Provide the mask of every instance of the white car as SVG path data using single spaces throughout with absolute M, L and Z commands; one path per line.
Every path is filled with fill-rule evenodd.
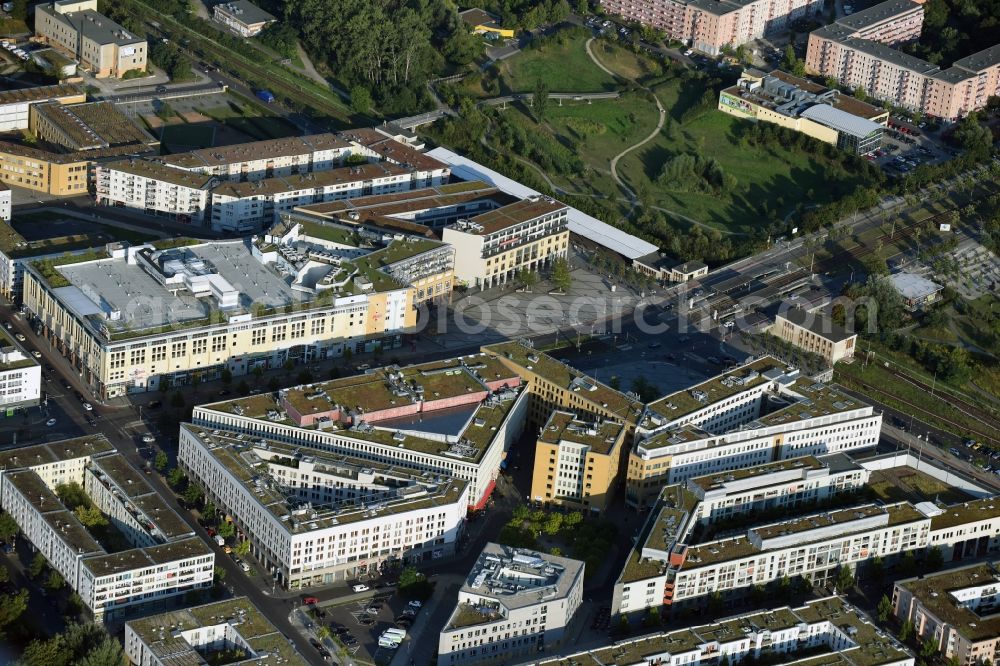
M 56 420 L 55 418 L 51 418 L 46 421 L 46 425 L 47 427 L 51 427 L 55 425 L 57 421 Z
M 24 342 L 26 339 L 24 335 L 20 333 L 18 333 L 14 335 L 16 339 L 21 342 Z
M 155 442 L 155 436 L 150 433 L 146 433 L 142 438 L 142 442 L 147 443 L 151 443 Z
M 239 562 L 239 566 L 243 572 L 250 572 L 250 566 L 244 561 Z
M 91 411 L 93 410 L 93 406 L 88 402 L 85 402 L 81 404 L 86 411 Z
M 37 350 L 33 350 L 32 353 L 32 355 L 36 358 L 42 358 L 42 356 L 41 352 Z
M 358 593 L 367 591 L 371 588 L 364 584 L 356 584 L 352 586 L 353 592 Z
M 412 600 L 407 604 L 411 607 L 416 609 L 420 609 L 422 606 L 422 602 L 416 600 Z

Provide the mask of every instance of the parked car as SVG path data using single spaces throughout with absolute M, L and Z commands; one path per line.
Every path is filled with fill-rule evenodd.
M 46 427 L 50 427 L 54 426 L 57 422 L 55 418 L 51 418 L 46 421 Z
M 303 605 L 315 605 L 319 603 L 319 599 L 313 596 L 303 597 Z
M 368 591 L 370 588 L 366 585 L 361 583 L 352 585 L 353 592 L 358 593 Z
M 93 410 L 93 406 L 88 402 L 83 402 L 82 405 L 85 411 L 91 411 Z
M 151 443 L 155 442 L 155 436 L 150 433 L 146 433 L 142 438 L 142 442 L 147 443 Z
M 18 334 L 15 334 L 15 338 L 20 342 L 24 342 L 26 339 L 24 335 L 20 333 L 16 333 Z

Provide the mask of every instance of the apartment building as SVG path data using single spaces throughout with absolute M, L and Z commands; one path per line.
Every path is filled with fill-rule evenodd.
M 532 427 L 543 427 L 554 410 L 563 410 L 573 414 L 580 419 L 595 419 L 613 420 L 623 423 L 626 429 L 625 438 L 628 442 L 634 433 L 636 423 L 642 413 L 643 405 L 634 393 L 625 394 L 609 387 L 556 359 L 520 341 L 512 341 L 481 347 L 484 353 L 524 380 L 531 395 L 531 401 L 528 420 Z
M 775 124 L 806 135 L 857 155 L 869 154 L 881 146 L 883 131 L 889 116 L 888 111 L 868 104 L 853 97 L 777 70 L 766 74 L 753 70 L 745 70 L 737 84 L 721 91 L 718 109 L 736 117 Z
M 717 56 L 727 47 L 734 48 L 779 30 L 786 29 L 791 23 L 820 14 L 823 6 L 822 1 L 810 0 L 602 0 L 601 5 L 605 12 L 664 31 L 669 39 L 675 39 L 700 51 Z
M 88 150 L 97 150 L 120 146 L 145 147 L 136 151 L 157 150 L 160 142 L 121 112 L 115 104 L 106 101 L 76 104 L 65 104 L 51 101 L 32 105 L 29 120 L 29 129 L 39 139 L 72 152 Z
M 373 370 L 361 375 L 285 389 L 274 396 L 258 396 L 196 407 L 192 418 L 196 427 L 234 432 L 243 436 L 272 438 L 310 450 L 346 455 L 377 463 L 468 482 L 468 506 L 475 511 L 484 507 L 492 494 L 500 467 L 514 441 L 521 435 L 527 415 L 528 395 L 519 376 L 487 354 L 472 355 L 406 367 L 390 366 Z
M 917 639 L 934 643 L 943 658 L 964 666 L 974 666 L 988 662 L 993 663 L 1000 654 L 1000 616 L 997 612 L 1000 604 L 1000 574 L 992 563 L 983 563 L 895 582 L 893 600 L 894 613 L 900 622 L 911 622 Z
M 923 5 L 912 0 L 889 0 L 871 8 L 843 18 L 810 34 L 805 62 L 808 72 L 835 79 L 846 88 L 862 90 L 871 98 L 947 121 L 953 121 L 984 107 L 988 98 L 1000 92 L 1000 44 L 958 60 L 946 69 L 902 52 L 895 47 L 919 37 L 923 19 Z
M 250 541 L 250 551 L 284 588 L 295 589 L 355 579 L 360 575 L 378 571 L 382 563 L 410 564 L 452 555 L 462 533 L 469 502 L 469 482 L 377 463 L 340 452 L 327 452 L 256 436 L 248 439 L 233 432 L 209 432 L 196 425 L 181 424 L 178 457 L 180 467 L 205 490 L 207 498 L 232 519 L 242 535 Z
M 10 188 L 2 182 L 0 182 L 0 221 L 10 222 L 12 214 L 12 194 Z
M 610 504 L 624 459 L 623 450 L 627 445 L 625 440 L 626 428 L 622 422 L 599 419 L 593 421 L 577 419 L 575 415 L 569 412 L 558 410 L 552 413 L 539 435 L 536 445 L 530 497 L 536 502 L 600 513 Z
M 883 417 L 871 407 L 837 389 L 800 376 L 796 369 L 788 368 L 772 357 L 765 357 L 684 390 L 676 392 L 647 405 L 638 425 L 636 441 L 629 456 L 626 484 L 626 504 L 642 510 L 654 501 L 663 485 L 681 482 L 693 477 L 730 471 L 807 455 L 822 455 L 876 446 Z
M 693 485 L 667 487 L 647 520 L 637 544 L 615 585 L 613 612 L 630 613 L 666 604 L 671 610 L 703 604 L 708 595 L 719 593 L 725 598 L 743 596 L 750 586 L 768 585 L 784 577 L 802 576 L 817 586 L 831 582 L 840 567 L 854 567 L 875 557 L 890 560 L 905 552 L 939 548 L 947 561 L 986 556 L 1000 549 L 1000 511 L 990 498 L 945 506 L 930 501 L 865 504 L 856 494 L 865 475 L 842 467 L 833 459 L 829 467 L 844 479 L 844 483 L 826 491 L 813 488 L 796 497 L 804 483 L 791 478 L 780 479 L 787 469 L 769 473 L 772 481 L 765 486 L 766 477 L 759 477 L 760 491 L 767 496 L 791 495 L 788 501 L 770 505 L 772 510 L 719 513 L 717 519 L 726 519 L 724 532 L 717 533 L 716 518 L 709 518 Z
M 19 89 L 11 89 L 0 91 L 0 133 L 29 129 L 29 112 L 32 105 L 52 102 L 63 104 L 73 104 L 86 102 L 86 94 L 77 84 L 60 84 Z
M 5 332 L 0 332 L 0 409 L 6 414 L 12 414 L 11 410 L 39 405 L 41 397 L 41 366 Z
M 132 610 L 152 607 L 168 598 L 212 586 L 215 555 L 131 465 L 101 436 L 87 436 L 74 439 L 4 450 L 0 455 L 0 504 L 15 519 L 23 534 L 75 591 L 98 622 L 115 619 Z M 64 505 L 56 492 L 61 484 L 78 483 L 95 506 L 108 516 L 130 545 L 129 549 L 110 552 L 84 527 L 70 507 Z
M 853 358 L 857 339 L 857 333 L 850 333 L 841 326 L 834 323 L 827 315 L 806 311 L 796 307 L 777 314 L 774 325 L 770 327 L 769 332 L 803 350 L 821 356 L 830 368 L 840 360 Z
M 255 36 L 264 30 L 269 25 L 277 20 L 274 16 L 258 7 L 247 0 L 232 0 L 215 5 L 213 9 L 213 19 L 225 25 L 242 37 L 246 38 Z
M 273 224 L 279 215 L 301 206 L 366 195 L 383 195 L 406 191 L 414 187 L 415 173 L 407 168 L 385 162 L 342 167 L 324 171 L 243 182 L 226 182 L 214 187 L 211 193 L 211 228 L 216 231 L 245 234 L 256 232 Z
M 90 167 L 97 154 L 93 152 L 56 153 L 17 143 L 0 140 L 0 181 L 8 185 L 57 196 L 76 196 L 86 194 L 88 190 L 88 175 Z
M 550 198 L 532 197 L 457 222 L 443 229 L 442 240 L 454 246 L 457 254 L 456 278 L 469 286 L 488 288 L 513 280 L 519 271 L 539 272 L 567 254 L 569 241 L 567 206 Z
M 297 283 L 305 285 L 307 275 L 316 278 L 315 270 L 322 264 L 340 266 L 344 259 L 355 260 L 367 270 L 378 270 L 398 281 L 413 286 L 415 307 L 427 302 L 450 302 L 454 281 L 455 249 L 446 244 L 417 236 L 394 237 L 386 242 L 387 236 L 361 227 L 354 228 L 296 213 L 286 214 L 255 245 L 264 261 L 271 263 L 284 262 L 289 272 L 295 272 Z
M 384 129 L 355 128 L 340 132 L 338 137 L 351 143 L 353 152 L 368 158 L 370 162 L 384 162 L 405 168 L 413 173 L 414 189 L 428 188 L 441 183 L 447 183 L 451 176 L 451 168 L 446 162 L 422 151 L 422 144 L 411 145 L 402 135 L 394 134 Z
M 184 223 L 203 222 L 210 203 L 210 190 L 219 183 L 216 178 L 200 173 L 192 173 L 174 169 L 150 160 L 123 159 L 97 165 L 95 169 L 95 200 L 100 205 L 131 208 L 150 215 L 165 216 Z
M 124 647 L 129 663 L 138 666 L 174 666 L 178 664 L 199 664 L 208 663 L 239 650 L 246 654 L 242 663 L 300 664 L 306 662 L 283 635 L 246 596 L 229 599 L 125 621 Z
M 618 641 L 611 645 L 555 658 L 533 661 L 539 666 L 566 666 L 570 664 L 660 664 L 672 666 L 713 666 L 720 663 L 738 664 L 747 662 L 834 666 L 914 666 L 915 659 L 908 649 L 878 627 L 866 616 L 841 597 L 834 596 L 810 601 L 800 607 L 776 607 L 757 613 L 738 615 L 709 624 Z
M 325 171 L 341 166 L 354 150 L 351 143 L 330 132 L 299 137 L 290 137 L 208 148 L 159 157 L 161 163 L 172 168 L 214 176 L 223 181 L 239 182 Z
M 329 263 L 321 265 L 312 276 L 334 275 L 329 281 L 304 289 L 286 281 L 284 264 L 264 262 L 244 240 L 201 243 L 180 238 L 134 247 L 120 244 L 86 255 L 37 259 L 25 265 L 23 301 L 40 322 L 42 333 L 70 361 L 97 396 L 110 397 L 189 384 L 195 378 L 210 380 L 226 370 L 239 377 L 260 368 L 282 367 L 288 361 L 306 363 L 343 354 L 399 346 L 402 334 L 413 328 L 416 318 L 412 288 L 367 265 L 346 261 L 338 268 Z
M 146 40 L 130 33 L 124 28 L 107 17 L 97 12 L 97 0 L 57 0 L 53 2 L 37 5 L 35 15 L 35 33 L 56 49 L 79 61 L 80 65 L 99 78 L 111 77 L 122 78 L 127 72 L 135 70 L 145 71 L 147 64 L 147 45 Z
M 573 559 L 491 543 L 487 543 L 458 593 L 457 603 L 439 636 L 438 661 L 443 664 L 515 663 L 545 650 L 557 649 L 564 644 L 567 626 L 582 603 L 585 563 Z

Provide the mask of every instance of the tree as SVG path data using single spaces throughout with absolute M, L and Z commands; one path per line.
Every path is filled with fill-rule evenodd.
M 10 581 L 9 571 L 6 566 L 0 564 L 0 584 L 6 583 Z
M 913 623 L 908 619 L 902 623 L 900 628 L 898 637 L 901 642 L 905 643 L 912 637 L 914 629 Z
M 568 292 L 572 284 L 573 279 L 570 267 L 568 261 L 564 258 L 559 257 L 552 264 L 551 280 L 554 286 L 561 292 Z
M 552 536 L 557 535 L 562 527 L 562 514 L 557 512 L 552 512 L 547 518 L 543 527 L 543 530 L 547 535 Z
M 154 466 L 156 470 L 161 472 L 165 470 L 169 464 L 169 460 L 167 455 L 163 450 L 158 451 L 154 459 Z
M 13 517 L 9 514 L 5 512 L 0 514 L 0 541 L 8 542 L 14 539 L 19 532 L 19 526 Z
M 231 385 L 233 378 L 232 372 L 228 368 L 224 368 L 220 373 L 220 379 L 225 386 Z
M 236 392 L 241 396 L 245 396 L 249 394 L 250 388 L 246 380 L 241 380 L 236 388 Z
M 944 563 L 943 554 L 939 546 L 934 546 L 928 550 L 925 562 L 926 568 L 930 571 L 938 571 L 943 567 Z
M 413 566 L 408 566 L 401 571 L 398 581 L 398 586 L 401 588 L 414 585 L 424 580 L 424 576 Z
M 218 526 L 217 531 L 218 535 L 224 538 L 230 538 L 234 536 L 236 531 L 235 526 L 232 522 L 226 521 L 222 521 Z
M 110 636 L 105 635 L 96 646 L 91 649 L 81 658 L 76 662 L 77 666 L 108 666 L 121 665 L 126 663 L 123 646 L 115 639 Z
M 805 73 L 805 67 L 803 62 L 796 56 L 793 44 L 790 42 L 786 47 L 782 61 L 781 68 L 797 76 L 803 76 Z
M 1 637 L 6 627 L 18 619 L 24 612 L 27 608 L 29 595 L 27 589 L 22 589 L 14 594 L 4 595 L 0 596 L 0 635 Z
M 204 496 L 202 488 L 197 483 L 190 483 L 185 490 L 183 494 L 184 501 L 190 506 L 195 506 L 200 503 Z
M 30 578 L 36 578 L 43 572 L 47 565 L 47 561 L 43 554 L 39 552 L 40 553 L 36 553 L 29 566 L 28 573 Z
M 49 575 L 44 585 L 46 589 L 53 591 L 57 591 L 65 585 L 65 581 L 63 577 L 59 572 L 52 570 Z
M 89 506 L 91 502 L 84 489 L 78 482 L 72 482 L 67 484 L 60 484 L 56 486 L 56 493 L 60 500 L 68 509 L 73 510 L 80 506 Z
M 251 545 L 249 539 L 244 539 L 236 544 L 234 551 L 238 556 L 242 557 L 246 557 L 250 552 L 250 547 Z
M 371 94 L 367 88 L 361 85 L 358 85 L 351 88 L 350 92 L 351 106 L 356 113 L 363 115 L 367 115 L 370 111 L 372 104 Z
M 886 623 L 893 612 L 893 606 L 891 601 L 887 595 L 883 595 L 880 600 L 877 606 L 877 615 L 879 622 Z
M 548 93 L 548 89 L 545 83 L 539 78 L 536 83 L 532 98 L 532 111 L 537 121 L 540 123 L 544 121 L 549 101 Z
M 938 651 L 938 647 L 932 638 L 928 638 L 920 643 L 920 656 L 928 660 L 935 656 Z
M 175 467 L 170 470 L 167 475 L 167 482 L 173 489 L 177 490 L 185 484 L 186 476 L 180 468 Z
M 225 569 L 220 566 L 215 566 L 213 572 L 214 570 L 214 578 L 217 583 L 221 583 L 226 578 L 227 572 Z
M 534 285 L 537 283 L 538 279 L 537 274 L 533 271 L 526 269 L 522 269 L 517 272 L 516 277 L 517 281 L 521 283 L 526 292 L 531 292 Z
M 914 555 L 912 551 L 905 551 L 901 557 L 898 566 L 898 572 L 901 577 L 910 577 L 916 572 L 916 564 Z
M 331 633 L 329 628 L 324 625 L 320 625 L 316 630 L 315 634 L 318 639 L 322 641 L 330 637 Z
M 108 525 L 107 519 L 97 506 L 79 506 L 73 511 L 80 522 L 86 527 L 102 527 Z

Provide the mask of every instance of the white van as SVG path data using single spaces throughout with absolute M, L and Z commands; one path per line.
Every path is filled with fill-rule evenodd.
M 394 628 L 388 628 L 381 634 L 381 638 L 391 638 L 396 641 L 401 642 L 406 636 L 406 631 L 402 629 Z

